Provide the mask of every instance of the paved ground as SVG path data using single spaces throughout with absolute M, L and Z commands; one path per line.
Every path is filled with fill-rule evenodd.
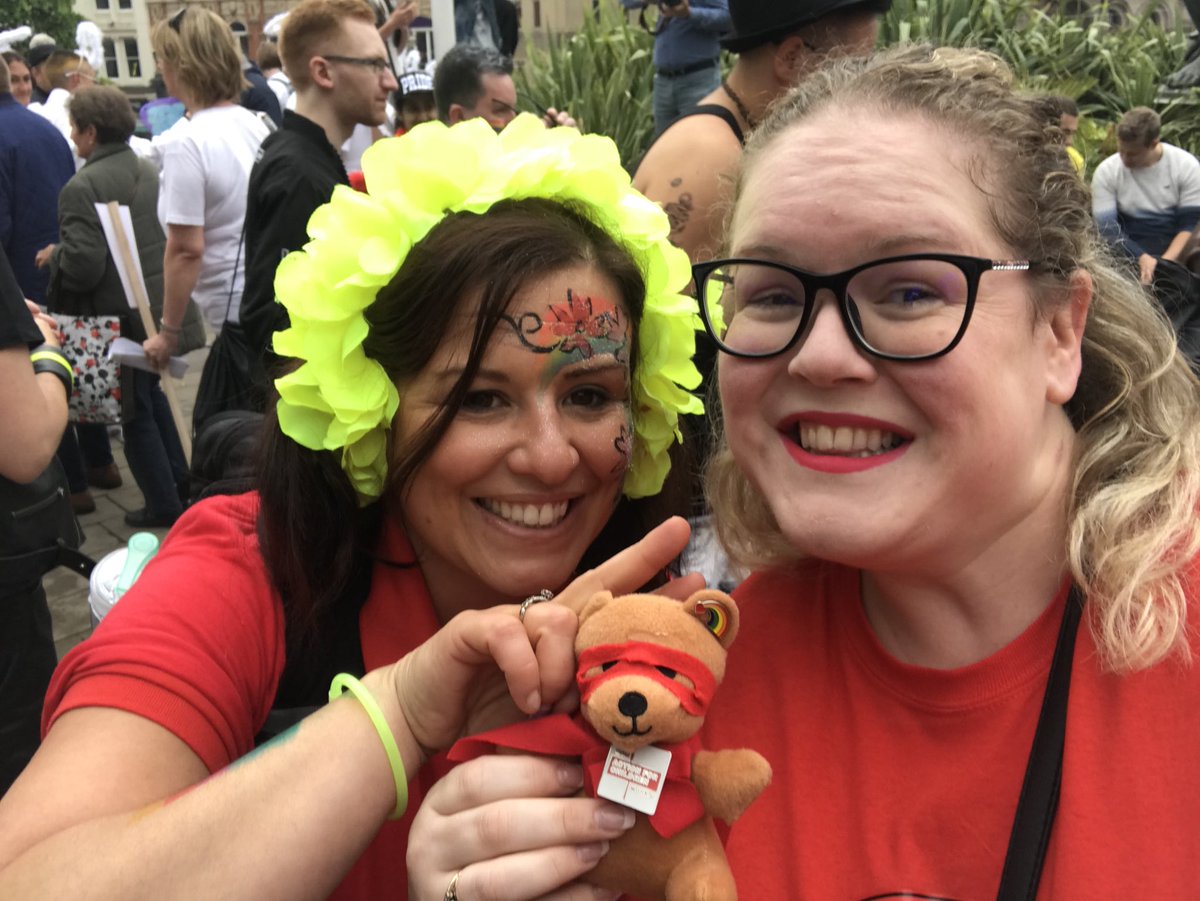
M 124 524 L 124 513 L 142 508 L 144 504 L 142 496 L 128 468 L 121 441 L 117 439 L 112 441 L 114 458 L 120 469 L 124 483 L 120 488 L 109 490 L 91 489 L 96 501 L 96 511 L 79 518 L 85 534 L 82 550 L 95 560 L 124 545 L 135 530 Z M 88 603 L 88 585 L 86 580 L 64 569 L 57 569 L 43 579 L 53 618 L 55 640 L 59 656 L 90 635 L 92 629 Z M 190 424 L 192 406 L 199 377 L 207 352 L 206 348 L 187 355 L 190 367 L 183 380 L 175 382 L 185 421 Z M 165 529 L 151 530 L 161 538 L 167 533 Z

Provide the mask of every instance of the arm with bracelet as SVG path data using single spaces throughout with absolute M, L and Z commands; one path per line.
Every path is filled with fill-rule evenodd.
M 6 258 L 0 255 L 0 416 L 6 427 L 0 430 L 0 475 L 21 483 L 35 479 L 51 461 L 67 423 L 67 402 L 73 377 L 70 365 L 60 353 L 53 320 L 41 313 L 35 317 L 27 306 Z
M 676 517 L 621 554 L 567 586 L 556 603 L 536 604 L 522 619 L 516 605 L 460 613 L 412 653 L 359 679 L 340 674 L 330 687 L 331 702 L 251 754 L 211 775 L 198 755 L 168 730 L 119 709 L 84 707 L 61 715 L 43 742 L 39 757 L 0 802 L 0 897 L 71 897 L 89 892 L 126 898 L 196 897 L 325 899 L 388 819 L 405 814 L 407 783 L 434 750 L 448 747 L 485 705 L 515 702 L 519 715 L 531 715 L 559 698 L 573 680 L 575 617 L 568 606 L 604 587 L 619 591 L 642 584 L 687 541 L 687 525 Z M 184 570 L 178 545 L 162 553 L 138 583 L 177 578 Z M 591 799 L 573 799 L 582 808 L 573 841 L 594 841 L 609 837 L 593 823 Z M 54 762 L 84 740 L 93 753 L 49 777 Z M 556 779 L 557 763 L 530 761 L 542 781 Z M 574 783 L 564 779 L 553 794 L 573 795 Z M 195 572 L 193 558 L 184 568 L 203 581 L 211 574 Z M 544 879 L 553 881 L 558 871 L 549 867 Z M 568 844 L 557 853 L 574 858 Z

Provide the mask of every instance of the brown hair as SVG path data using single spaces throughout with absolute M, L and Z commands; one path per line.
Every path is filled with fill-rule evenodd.
M 198 109 L 208 108 L 222 102 L 236 100 L 247 84 L 242 73 L 242 56 L 236 40 L 228 24 L 213 12 L 199 7 L 186 7 L 170 19 L 158 22 L 152 30 L 151 39 L 154 53 L 173 68 L 180 83 L 189 95 L 186 99 Z
M 69 106 L 69 118 L 81 132 L 89 127 L 95 127 L 98 144 L 124 144 L 136 129 L 137 120 L 127 97 L 120 89 L 111 86 L 95 85 L 82 88 L 73 94 Z
M 645 290 L 642 273 L 628 250 L 594 221 L 588 207 L 535 198 L 501 201 L 482 214 L 461 212 L 449 214 L 413 247 L 393 279 L 379 293 L 365 314 L 371 329 L 363 344 L 367 356 L 378 361 L 401 389 L 425 368 L 463 311 L 478 302 L 468 358 L 462 374 L 450 389 L 441 410 L 404 445 L 389 448 L 389 469 L 384 504 L 400 499 L 450 426 L 470 388 L 491 337 L 513 299 L 531 281 L 582 263 L 594 266 L 613 281 L 635 330 L 629 361 L 634 372 L 639 360 L 637 323 L 641 321 Z M 260 474 L 262 548 L 270 573 L 286 601 L 288 647 L 307 654 L 312 643 L 326 640 L 328 618 L 353 582 L 356 570 L 374 546 L 382 503 L 361 508 L 336 452 L 308 450 L 283 434 L 273 420 L 269 426 Z M 673 494 L 637 501 L 623 500 L 582 563 L 593 566 L 638 537 L 667 515 L 661 505 L 675 503 Z M 329 529 L 333 522 L 346 524 L 346 528 Z
M 90 69 L 90 67 L 80 55 L 67 50 L 55 50 L 50 55 L 44 65 L 44 73 L 48 81 L 54 89 L 67 89 L 69 76 L 77 72 L 86 66 Z
M 1159 139 L 1161 132 L 1161 120 L 1159 116 L 1153 109 L 1146 107 L 1134 107 L 1124 114 L 1118 123 L 1116 132 L 1119 143 L 1132 144 L 1147 148 L 1153 146 Z
M 999 58 L 983 51 L 907 46 L 864 60 L 842 60 L 812 75 L 787 96 L 749 140 L 741 165 L 737 194 L 764 152 L 798 123 L 824 110 L 863 109 L 897 117 L 918 117 L 946 128 L 971 155 L 971 175 L 986 199 L 997 235 L 1021 256 L 1042 261 L 1046 272 L 1034 282 L 1033 301 L 1041 316 L 1062 302 L 1066 281 L 1076 269 L 1089 272 L 1095 290 L 1083 341 L 1082 369 L 1077 390 L 1064 408 L 1078 434 L 1072 497 L 1069 501 L 1067 555 L 1075 581 L 1087 592 L 1093 632 L 1107 664 L 1114 670 L 1145 668 L 1175 650 L 1186 656 L 1184 568 L 1200 549 L 1195 513 L 1200 502 L 1200 386 L 1177 350 L 1175 336 L 1161 312 L 1100 237 L 1090 216 L 1090 196 L 1034 98 L 1014 90 L 1012 73 Z M 738 561 L 757 567 L 789 566 L 801 558 L 782 536 L 766 501 L 738 469 L 723 435 L 708 470 L 708 486 L 721 537 Z
M 0 72 L 0 92 L 10 92 L 12 87 L 11 64 L 18 61 L 26 70 L 32 79 L 32 71 L 24 57 L 20 54 L 14 51 L 4 51 L 1 55 L 5 64 Z
M 332 49 L 327 45 L 342 33 L 342 23 L 348 20 L 358 20 L 375 27 L 375 15 L 362 0 L 304 0 L 288 13 L 282 24 L 279 37 L 279 53 L 283 68 L 297 91 L 307 87 L 311 84 L 308 68 L 309 59 Z
M 282 68 L 281 60 L 277 43 L 273 40 L 263 39 L 259 45 L 256 56 L 256 63 L 262 71 Z

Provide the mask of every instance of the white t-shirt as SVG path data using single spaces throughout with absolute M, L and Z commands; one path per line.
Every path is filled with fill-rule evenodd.
M 288 101 L 294 92 L 291 81 L 287 74 L 281 70 L 278 70 L 265 79 L 267 84 L 275 94 L 280 105 L 281 110 L 288 108 Z
M 240 247 L 246 206 L 248 177 L 268 128 L 254 113 L 238 105 L 225 105 L 198 111 L 179 132 L 172 128 L 172 138 L 163 148 L 162 181 L 158 207 L 159 218 L 163 225 L 203 226 L 205 246 L 198 279 L 192 295 L 213 330 L 220 330 L 229 303 L 228 320 L 238 322 L 245 263 L 244 247 Z
M 359 123 L 354 128 L 350 136 L 343 144 L 340 149 L 340 155 L 347 172 L 360 171 L 362 167 L 361 162 L 362 156 L 366 149 L 370 147 L 375 139 L 373 127 Z M 387 121 L 394 121 L 394 111 L 392 117 Z M 389 102 L 388 107 L 392 107 Z

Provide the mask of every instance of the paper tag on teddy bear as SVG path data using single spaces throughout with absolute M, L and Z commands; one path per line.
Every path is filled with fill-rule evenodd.
M 610 748 L 597 789 L 597 796 L 623 805 L 648 815 L 654 815 L 664 788 L 672 753 L 654 746 L 646 746 L 630 755 L 614 747 Z

